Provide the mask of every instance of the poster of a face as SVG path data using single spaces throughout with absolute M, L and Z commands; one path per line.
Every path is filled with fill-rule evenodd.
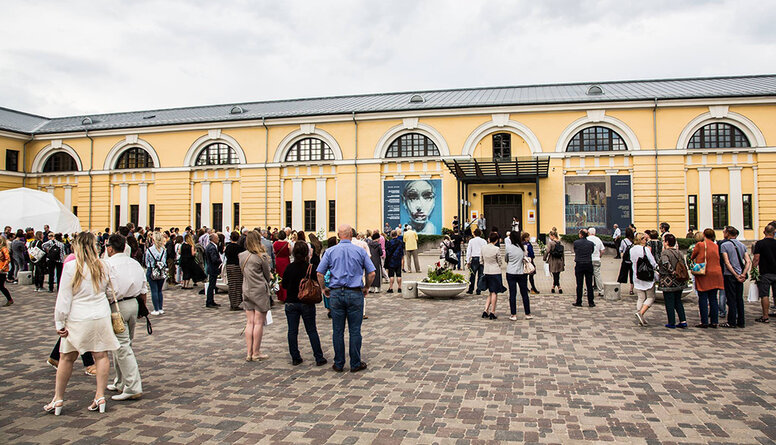
M 416 231 L 420 234 L 441 234 L 442 222 L 442 185 L 440 179 L 424 179 L 420 180 L 393 180 L 384 182 L 384 220 L 393 228 L 409 224 Z
M 613 225 L 617 223 L 619 227 L 626 227 L 631 221 L 631 185 L 630 176 L 624 175 L 617 175 L 613 176 L 566 176 L 565 181 L 565 209 L 566 233 L 573 233 L 582 228 L 595 227 L 599 234 L 611 234 Z

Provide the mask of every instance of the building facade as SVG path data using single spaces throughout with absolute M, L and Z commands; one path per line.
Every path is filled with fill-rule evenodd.
M 411 222 L 427 233 L 437 233 L 458 215 L 465 220 L 483 211 L 490 225 L 505 230 L 514 215 L 532 236 L 554 228 L 570 233 L 581 227 L 597 226 L 606 234 L 613 224 L 633 223 L 639 228 L 656 228 L 661 220 L 670 223 L 674 232 L 683 236 L 688 227 L 721 229 L 727 223 L 741 229 L 744 239 L 756 238 L 766 223 L 776 218 L 776 76 L 735 77 L 615 82 L 453 90 L 321 98 L 83 116 L 50 119 L 0 108 L 0 190 L 24 186 L 50 192 L 76 213 L 85 229 L 100 230 L 131 221 L 141 226 L 180 227 L 290 226 L 299 230 L 334 232 L 338 224 L 348 223 L 364 230 Z

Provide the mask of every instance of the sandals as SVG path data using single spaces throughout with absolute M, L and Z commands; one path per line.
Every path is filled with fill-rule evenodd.
M 765 323 L 769 323 L 769 318 L 760 317 L 760 318 L 755 319 L 756 322 Z
M 90 411 L 98 411 L 98 409 L 100 413 L 105 413 L 106 407 L 106 400 L 104 396 L 97 399 L 93 400 L 93 402 L 87 409 Z
M 44 406 L 43 408 L 45 412 L 49 413 L 53 412 L 55 416 L 59 416 L 61 413 L 63 406 L 63 400 L 59 399 L 61 400 L 53 400 L 49 404 L 45 405 Z

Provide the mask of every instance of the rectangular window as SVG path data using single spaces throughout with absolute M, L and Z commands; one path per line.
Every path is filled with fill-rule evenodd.
M 329 200 L 328 203 L 329 210 L 328 219 L 328 226 L 329 226 L 328 230 L 331 232 L 336 232 L 336 200 Z
M 237 230 L 239 226 L 240 218 L 240 203 L 233 203 L 233 230 Z
M 308 232 L 315 232 L 316 222 L 316 201 L 312 200 L 313 201 L 304 201 L 304 214 L 305 212 L 304 221 L 304 230 Z
M 223 207 L 222 203 L 212 203 L 212 217 L 213 219 L 211 227 L 215 230 L 219 232 L 223 230 L 222 222 L 223 220 Z
M 6 171 L 18 171 L 18 167 L 19 151 L 17 150 L 12 150 L 8 149 L 6 152 Z
M 201 203 L 196 203 L 195 206 L 195 230 L 196 230 L 202 227 L 201 214 Z
M 688 195 L 688 226 L 694 230 L 698 230 L 697 202 L 697 195 Z
M 723 194 L 714 194 L 712 197 L 712 206 L 713 228 L 717 230 L 725 229 L 723 228 L 728 225 L 728 208 L 727 195 Z
M 130 205 L 130 222 L 132 222 L 136 228 L 139 226 L 139 205 Z
M 120 217 L 121 213 L 120 212 L 120 205 L 115 205 L 114 208 L 114 231 L 118 231 L 118 229 L 120 225 Z
M 73 206 L 72 211 L 72 213 L 76 216 L 78 216 L 78 206 Z
M 292 222 L 293 224 L 292 218 L 293 212 L 292 201 L 285 201 L 285 227 L 292 227 Z
M 752 194 L 745 194 L 742 196 L 743 210 L 743 223 L 744 229 L 753 229 L 752 216 L 753 215 L 752 210 Z
M 149 226 L 153 231 L 155 228 L 155 204 L 151 204 L 149 205 L 148 214 L 148 222 Z

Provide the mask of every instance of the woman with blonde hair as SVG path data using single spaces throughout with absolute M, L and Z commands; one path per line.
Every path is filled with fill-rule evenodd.
M 634 289 L 637 296 L 637 300 L 635 316 L 637 321 L 640 326 L 648 326 L 645 314 L 654 302 L 656 293 L 655 284 L 657 265 L 654 255 L 648 245 L 649 235 L 643 233 L 639 233 L 634 236 L 633 246 L 630 250 L 630 257 Z M 651 267 L 651 275 L 647 269 L 639 273 L 638 267 L 638 263 L 641 258 L 646 258 L 646 260 Z
M 164 240 L 161 232 L 153 232 L 151 237 L 153 243 L 151 247 L 146 250 L 144 262 L 146 267 L 146 276 L 151 291 L 152 301 L 154 309 L 150 315 L 157 315 L 164 314 L 163 305 L 163 296 L 162 291 L 165 280 L 168 278 L 167 273 L 166 249 L 164 247 Z
M 44 410 L 59 415 L 63 407 L 64 392 L 72 372 L 73 364 L 79 353 L 91 352 L 96 366 L 96 391 L 94 400 L 87 410 L 105 412 L 106 404 L 104 393 L 107 384 L 109 365 L 107 351 L 114 351 L 120 347 L 112 328 L 109 302 L 106 293 L 109 278 L 107 268 L 100 260 L 95 235 L 90 232 L 81 232 L 73 241 L 75 260 L 68 262 L 64 266 L 55 306 L 55 321 L 57 332 L 62 339 L 60 350 L 61 354 L 56 379 L 55 394 L 52 401 L 44 406 Z
M 246 236 L 245 244 L 246 250 L 238 255 L 239 264 L 243 274 L 242 291 L 243 301 L 240 306 L 245 310 L 246 318 L 245 338 L 247 350 L 246 361 L 257 361 L 269 358 L 267 354 L 262 354 L 260 349 L 267 312 L 270 310 L 270 283 L 272 278 L 270 261 L 265 249 L 261 242 L 260 235 L 255 231 L 250 231 Z

